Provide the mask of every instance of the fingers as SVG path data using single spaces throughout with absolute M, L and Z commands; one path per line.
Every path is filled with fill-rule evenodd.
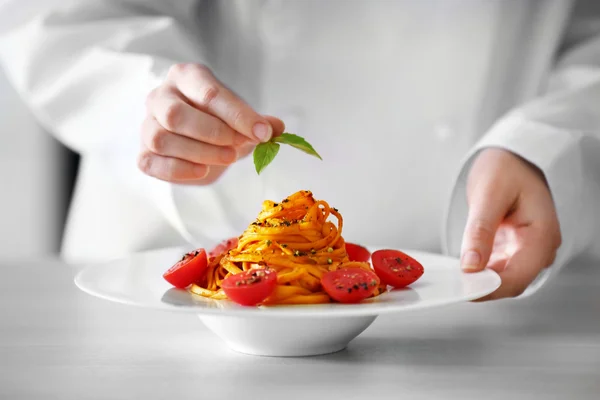
M 516 297 L 522 294 L 544 268 L 552 264 L 556 253 L 555 251 L 548 251 L 553 245 L 544 228 L 537 226 L 530 226 L 522 229 L 524 229 L 522 243 L 515 253 L 509 258 L 504 269 L 494 268 L 501 278 L 502 283 L 499 289 L 489 295 L 477 300 L 478 302 L 485 301 L 494 300 L 502 298 Z
M 228 165 L 237 160 L 237 152 L 233 147 L 217 146 L 195 140 L 170 132 L 162 127 L 154 118 L 150 117 L 144 121 L 142 128 L 142 140 L 146 149 L 157 155 L 176 158 L 192 162 L 196 164 L 219 165 Z
M 196 64 L 180 64 L 172 67 L 165 82 L 147 97 L 147 107 L 149 114 L 142 127 L 142 148 L 139 158 L 139 168 L 148 175 L 171 182 L 193 184 L 208 184 L 216 181 L 228 165 L 249 154 L 259 141 L 267 141 L 274 135 L 280 135 L 285 127 L 282 121 L 274 117 L 260 115 L 228 88 L 216 79 L 206 67 Z
M 498 191 L 493 179 L 491 180 L 483 180 L 475 185 L 469 196 L 469 213 L 463 237 L 461 256 L 461 265 L 464 271 L 469 272 L 474 272 L 482 270 L 488 263 L 492 250 L 497 230 L 506 215 L 514 204 L 515 198 L 510 191 Z
M 501 286 L 493 293 L 477 301 L 482 301 L 519 296 L 534 280 L 542 269 L 552 264 L 561 241 L 560 228 L 553 201 L 544 177 L 538 169 L 512 153 L 499 149 L 487 149 L 478 156 L 470 172 L 467 193 L 469 208 L 469 215 L 464 234 L 462 252 L 462 265 L 464 271 L 479 271 L 486 266 L 498 273 L 502 280 Z
M 273 130 L 273 136 L 280 136 L 285 130 L 285 125 L 283 121 L 278 118 L 271 116 L 266 115 L 265 118 L 269 123 L 271 126 Z
M 236 146 L 249 142 L 248 138 L 236 132 L 224 122 L 213 116 L 196 109 L 184 101 L 179 93 L 173 88 L 168 86 L 158 88 L 152 92 L 147 101 L 147 106 L 150 113 L 167 131 L 180 134 L 189 138 L 215 145 L 222 146 Z
M 207 67 L 196 64 L 177 64 L 171 68 L 167 78 L 191 103 L 194 107 L 205 111 L 223 121 L 232 129 L 250 139 L 265 142 L 269 140 L 273 133 L 273 129 L 264 117 L 257 113 L 246 103 L 220 82 L 216 78 Z
M 184 183 L 190 181 L 197 181 L 206 177 L 209 173 L 209 167 L 205 165 L 192 163 L 192 162 L 176 158 L 156 154 L 143 146 L 143 148 L 138 158 L 138 166 L 141 171 L 148 175 L 161 180 L 176 183 Z
M 272 127 L 273 131 L 273 137 L 280 136 L 284 132 L 285 128 L 284 122 L 275 117 L 269 116 L 265 116 L 266 119 Z M 238 155 L 238 159 L 244 158 L 250 154 L 254 150 L 255 146 L 255 142 L 248 141 L 247 143 L 237 147 Z

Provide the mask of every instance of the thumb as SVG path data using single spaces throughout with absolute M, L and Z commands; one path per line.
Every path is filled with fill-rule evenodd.
M 474 190 L 469 196 L 469 212 L 463 238 L 461 253 L 461 266 L 464 271 L 469 272 L 476 272 L 485 268 L 490 258 L 492 251 L 495 237 L 497 230 L 510 208 L 511 202 L 507 201 L 490 182 L 482 186 L 476 185 Z
M 271 116 L 267 115 L 264 115 L 265 119 L 269 122 L 272 127 L 273 131 L 273 137 L 278 136 L 279 136 L 283 133 L 285 129 L 285 125 L 283 121 L 278 118 Z
M 271 125 L 273 134 L 272 137 L 280 136 L 285 130 L 285 125 L 283 121 L 278 118 L 268 115 L 264 115 L 264 117 L 268 122 Z M 238 150 L 238 158 L 242 158 L 247 156 L 253 151 L 257 144 L 256 142 L 247 142 L 242 145 Z

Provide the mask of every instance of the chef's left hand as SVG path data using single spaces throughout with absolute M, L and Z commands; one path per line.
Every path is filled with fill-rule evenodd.
M 476 272 L 488 267 L 498 272 L 502 280 L 500 288 L 480 301 L 519 296 L 523 292 L 542 270 L 553 263 L 558 249 L 561 243 L 561 234 L 554 204 L 543 174 L 537 168 L 510 152 L 499 149 L 486 149 L 479 154 L 472 167 L 467 181 L 467 194 L 469 213 L 462 243 L 461 258 L 462 269 L 466 272 Z

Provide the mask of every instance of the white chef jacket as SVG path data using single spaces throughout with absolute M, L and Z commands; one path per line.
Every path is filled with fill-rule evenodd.
M 465 180 L 473 157 L 484 147 L 500 147 L 520 155 L 544 171 L 557 208 L 563 239 L 556 263 L 548 270 L 551 274 L 575 256 L 598 244 L 600 229 L 600 2 L 561 0 L 436 0 L 306 1 L 238 0 L 220 1 L 102 0 L 0 0 L 0 60 L 13 84 L 44 126 L 83 157 L 65 239 L 64 256 L 70 260 L 106 259 L 145 249 L 187 243 L 209 246 L 226 237 L 238 235 L 257 214 L 264 199 L 279 200 L 300 189 L 308 189 L 343 212 L 345 239 L 365 244 L 436 251 L 458 255 L 466 217 Z M 256 175 L 250 156 L 232 166 L 216 184 L 198 187 L 169 184 L 143 175 L 135 166 L 146 94 L 163 80 L 170 66 L 182 62 L 206 63 L 216 75 L 262 113 L 278 116 L 286 122 L 288 131 L 303 135 L 324 156 L 322 161 L 286 147 L 260 177 Z

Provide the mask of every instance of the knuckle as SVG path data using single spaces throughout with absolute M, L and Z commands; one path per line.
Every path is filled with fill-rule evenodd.
M 148 147 L 151 151 L 157 154 L 164 155 L 167 148 L 170 134 L 160 129 L 156 129 L 151 133 L 149 142 Z
M 177 80 L 185 76 L 193 76 L 201 80 L 206 79 L 214 77 L 209 67 L 203 64 L 191 63 L 178 63 L 172 65 L 167 73 L 167 77 Z
M 168 77 L 174 79 L 181 76 L 185 74 L 189 67 L 189 64 L 185 63 L 176 63 L 171 66 L 168 71 L 167 76 Z
M 235 127 L 239 127 L 243 125 L 243 120 L 244 122 L 245 115 L 244 111 L 240 108 L 236 109 L 232 111 L 231 119 L 233 122 L 233 126 Z
M 468 233 L 471 239 L 478 242 L 485 242 L 494 240 L 495 233 L 490 222 L 482 218 L 476 218 L 469 222 Z
M 222 144 L 224 138 L 224 134 L 220 124 L 214 124 L 205 128 L 204 135 L 206 141 L 210 143 L 219 145 Z
M 169 159 L 164 163 L 164 167 L 161 170 L 161 179 L 165 180 L 166 181 L 174 181 L 177 177 L 175 165 L 175 160 Z
M 219 87 L 213 82 L 208 82 L 208 81 L 203 84 L 201 88 L 201 92 L 199 95 L 199 100 L 201 105 L 206 107 L 210 105 L 213 100 L 218 96 L 219 92 Z
M 137 163 L 140 170 L 147 175 L 158 179 L 170 182 L 174 182 L 177 177 L 177 166 L 175 163 L 176 160 L 170 159 L 163 159 L 148 150 L 144 150 L 139 154 Z
M 147 151 L 143 151 L 138 155 L 137 165 L 139 169 L 140 170 L 144 173 L 148 175 L 150 175 L 152 168 L 153 155 L 151 152 Z
M 151 127 L 152 119 L 150 116 L 146 116 L 143 120 L 140 126 L 140 131 L 142 135 L 143 136 L 147 134 L 152 128 Z
M 151 90 L 146 97 L 145 104 L 147 110 L 150 110 L 157 96 L 157 94 L 158 88 L 154 88 L 156 89 Z
M 171 131 L 175 131 L 180 122 L 182 114 L 182 107 L 181 103 L 174 101 L 170 101 L 164 108 L 162 112 L 162 117 L 165 128 Z

